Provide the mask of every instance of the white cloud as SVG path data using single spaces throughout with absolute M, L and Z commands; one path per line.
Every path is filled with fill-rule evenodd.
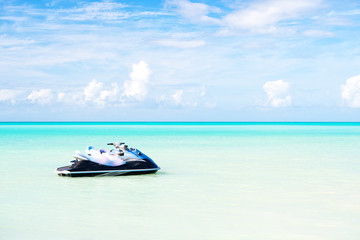
M 185 93 L 183 89 L 179 89 L 172 95 L 171 96 L 172 100 L 174 101 L 175 105 L 179 106 L 188 107 L 197 107 L 198 105 L 198 94 L 194 94 L 194 92 L 192 91 L 187 90 Z
M 132 71 L 130 74 L 130 80 L 125 81 L 124 86 L 124 91 L 122 95 L 125 97 L 130 98 L 134 98 L 139 101 L 143 100 L 147 94 L 147 86 L 149 79 L 149 78 L 152 73 L 148 65 L 145 61 L 141 61 L 137 64 L 133 64 L 132 67 Z
M 348 79 L 345 84 L 341 86 L 341 96 L 342 98 L 348 106 L 355 108 L 359 108 L 360 106 L 360 75 L 358 75 Z
M 75 104 L 82 105 L 85 103 L 85 99 L 84 92 L 83 90 L 69 90 L 65 92 L 58 92 L 57 95 L 56 101 L 58 102 L 65 103 L 73 105 Z M 88 101 L 92 101 L 94 100 L 90 100 Z
M 268 97 L 268 99 L 266 105 L 269 105 L 273 107 L 283 107 L 290 106 L 292 103 L 292 98 L 289 92 L 289 84 L 286 82 L 282 80 L 279 80 L 275 81 L 269 81 L 264 84 L 263 88 L 266 93 Z
M 36 91 L 37 90 L 32 91 L 28 96 L 27 99 L 34 103 L 45 104 L 50 103 L 53 97 L 52 94 L 52 90 L 50 89 L 43 89 Z
M 117 83 L 112 83 L 111 88 L 110 90 L 102 90 L 100 93 L 99 97 L 95 99 L 95 102 L 99 104 L 100 105 L 105 105 L 107 101 L 108 102 L 113 102 L 119 100 L 118 96 L 119 96 L 120 89 Z
M 94 79 L 85 87 L 83 92 L 84 98 L 85 101 L 89 101 L 95 103 L 95 104 L 103 106 L 110 102 L 113 102 L 120 101 L 120 89 L 117 83 L 112 83 L 110 89 L 104 89 L 104 84 L 103 82 L 99 82 Z
M 84 88 L 84 92 L 83 93 L 85 97 L 85 101 L 91 101 L 95 100 L 98 96 L 100 92 L 102 89 L 103 84 L 102 82 L 98 82 L 94 79 Z
M 177 12 L 184 17 L 188 19 L 193 22 L 199 22 L 213 24 L 217 24 L 219 23 L 219 19 L 207 16 L 208 14 L 213 13 L 218 13 L 222 11 L 219 8 L 210 6 L 202 3 L 194 3 L 187 0 L 170 0 L 172 1 L 167 1 L 166 5 L 175 7 Z
M 0 102 L 5 101 L 10 101 L 14 104 L 16 101 L 16 97 L 18 96 L 19 92 L 15 90 L 7 89 L 0 89 Z
M 275 27 L 278 23 L 282 21 L 296 18 L 300 16 L 307 11 L 313 9 L 317 7 L 320 1 L 316 0 L 289 1 L 287 0 L 269 0 L 267 1 L 255 2 L 248 7 L 231 13 L 224 17 L 222 22 L 225 26 L 236 29 L 241 29 L 255 31 L 265 32 L 269 32 L 274 31 Z
M 164 40 L 159 40 L 155 42 L 160 45 L 169 47 L 182 48 L 184 49 L 189 48 L 193 48 L 205 45 L 206 42 L 202 40 L 184 40 L 166 39 L 162 39 Z
M 192 22 L 198 22 L 216 25 L 223 26 L 227 29 L 220 32 L 223 33 L 227 33 L 229 29 L 237 29 L 263 33 L 268 33 L 277 31 L 278 25 L 284 21 L 294 19 L 301 17 L 309 11 L 314 9 L 319 6 L 319 5 L 322 0 L 303 0 L 299 1 L 277 0 L 255 1 L 246 6 L 243 4 L 244 7 L 238 10 L 231 12 L 223 17 L 210 17 L 210 13 L 218 13 L 222 12 L 219 8 L 210 6 L 202 3 L 194 3 L 187 0 L 173 0 L 167 2 L 167 5 L 175 7 L 176 12 Z
M 180 89 L 177 89 L 173 94 L 168 96 L 162 95 L 158 101 L 159 104 L 165 106 L 172 107 L 176 106 L 177 107 L 194 107 L 203 106 L 207 108 L 214 108 L 217 104 L 212 102 L 207 101 L 205 95 L 206 95 L 205 86 L 187 86 L 189 87 L 184 87 Z

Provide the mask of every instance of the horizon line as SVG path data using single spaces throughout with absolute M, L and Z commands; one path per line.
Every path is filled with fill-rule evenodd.
M 360 124 L 360 121 L 0 121 L 0 124 L 13 124 L 40 123 L 58 124 L 67 123 L 77 123 L 82 124 L 80 123 L 89 124 L 93 123 L 116 124 L 149 124 L 153 123 L 166 124 L 179 124 L 183 123 L 188 124 L 195 124 L 199 123 L 210 124 L 257 124 L 261 123 L 268 124 L 324 124 L 328 123 L 339 124 L 345 123 L 352 124 Z

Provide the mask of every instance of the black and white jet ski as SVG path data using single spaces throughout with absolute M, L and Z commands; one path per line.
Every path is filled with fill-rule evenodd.
M 116 148 L 109 151 L 102 149 L 96 149 L 91 146 L 87 147 L 86 154 L 81 154 L 80 152 L 76 152 L 73 156 L 76 160 L 71 161 L 72 165 L 57 168 L 56 173 L 61 176 L 79 177 L 82 176 L 110 176 L 127 175 L 142 174 L 155 173 L 160 169 L 152 159 L 137 149 L 128 147 L 125 143 L 109 143 L 106 145 L 112 145 Z

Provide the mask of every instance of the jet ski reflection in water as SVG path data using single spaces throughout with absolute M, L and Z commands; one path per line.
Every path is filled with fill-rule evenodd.
M 97 150 L 91 146 L 87 147 L 85 155 L 77 151 L 73 156 L 76 160 L 71 161 L 72 165 L 57 168 L 56 173 L 61 176 L 79 177 L 82 176 L 110 176 L 127 175 L 140 174 L 155 173 L 160 169 L 152 159 L 137 149 L 128 147 L 125 143 L 109 143 L 106 145 L 112 145 L 116 148 L 109 151 L 102 149 Z

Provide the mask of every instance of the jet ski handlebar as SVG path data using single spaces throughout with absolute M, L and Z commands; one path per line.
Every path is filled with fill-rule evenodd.
M 122 142 L 118 143 L 120 142 L 115 142 L 113 143 L 107 143 L 107 145 L 112 145 L 116 147 L 117 148 L 121 147 L 119 146 L 126 144 Z

